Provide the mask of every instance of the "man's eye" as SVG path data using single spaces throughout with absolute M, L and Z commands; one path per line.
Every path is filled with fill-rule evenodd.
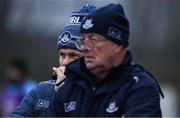
M 78 55 L 74 54 L 69 54 L 70 57 L 76 57 Z
M 63 59 L 65 56 L 65 54 L 61 53 L 60 54 L 60 55 Z
M 97 40 L 96 39 L 92 39 L 88 41 L 91 42 L 94 46 L 96 44 Z
M 84 39 L 83 38 L 78 41 L 82 44 L 84 44 Z
M 79 46 L 84 44 L 84 40 L 80 40 L 76 42 Z
M 68 56 L 74 59 L 80 58 L 82 55 L 80 54 L 73 53 Z

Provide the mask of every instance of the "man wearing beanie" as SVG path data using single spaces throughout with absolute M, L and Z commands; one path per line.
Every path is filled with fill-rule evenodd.
M 128 20 L 125 15 L 123 8 L 120 4 L 110 4 L 98 9 L 86 17 L 81 24 L 80 29 L 81 39 L 79 43 L 79 47 L 82 51 L 84 57 L 79 59 L 68 65 L 67 65 L 65 73 L 66 77 L 63 83 L 60 88 L 57 92 L 55 98 L 55 105 L 56 111 L 58 116 L 64 116 L 68 117 L 70 116 L 93 117 L 162 117 L 160 106 L 160 93 L 164 97 L 159 85 L 153 76 L 144 68 L 141 65 L 132 63 L 132 58 L 131 51 L 128 50 L 129 40 L 128 41 L 129 33 L 129 24 Z
M 90 13 L 94 11 L 96 8 L 94 5 L 90 4 L 85 4 L 79 11 L 73 12 L 70 18 L 70 21 L 64 28 L 60 33 L 58 38 L 57 47 L 60 54 L 59 55 L 59 67 L 57 68 L 53 67 L 54 74 L 51 80 L 46 81 L 39 83 L 39 85 L 27 94 L 21 102 L 20 104 L 12 114 L 11 116 L 14 117 L 51 117 L 55 116 L 54 108 L 52 106 L 51 108 L 52 101 L 57 90 L 62 80 L 62 83 L 65 76 L 64 77 L 65 66 L 75 60 L 81 57 L 82 53 L 77 46 L 80 38 L 79 30 L 80 24 L 85 17 Z

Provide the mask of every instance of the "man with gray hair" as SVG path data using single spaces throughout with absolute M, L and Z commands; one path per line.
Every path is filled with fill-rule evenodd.
M 123 8 L 120 4 L 110 4 L 105 6 L 98 9 L 86 17 L 81 24 L 80 30 L 81 38 L 79 47 L 82 51 L 84 57 L 81 58 L 68 65 L 65 72 L 66 77 L 64 81 L 59 89 L 56 94 L 54 103 L 56 110 L 57 116 L 64 116 L 69 117 L 73 116 L 90 117 L 123 117 L 121 116 L 130 117 L 161 117 L 160 100 L 160 94 L 163 96 L 162 92 L 159 85 L 153 76 L 145 69 L 141 65 L 132 63 L 132 58 L 131 51 L 127 49 L 129 42 L 129 22 L 125 15 Z

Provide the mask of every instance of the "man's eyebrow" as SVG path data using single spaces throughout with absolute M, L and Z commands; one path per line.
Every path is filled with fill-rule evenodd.
M 68 54 L 80 55 L 82 54 L 79 52 L 69 52 Z
M 91 37 L 94 35 L 91 33 L 86 36 Z M 80 37 L 84 37 L 85 35 L 86 34 L 81 34 Z
M 92 38 L 93 34 L 91 33 L 87 36 L 91 38 Z
M 64 52 L 59 51 L 60 54 L 64 54 Z

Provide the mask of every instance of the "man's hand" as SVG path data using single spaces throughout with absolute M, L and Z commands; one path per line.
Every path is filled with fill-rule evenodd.
M 54 67 L 53 66 L 53 71 L 56 73 L 57 77 L 55 88 L 56 92 L 58 90 L 59 86 L 59 84 L 65 77 L 64 73 L 66 68 L 65 66 L 59 66 L 58 68 Z

